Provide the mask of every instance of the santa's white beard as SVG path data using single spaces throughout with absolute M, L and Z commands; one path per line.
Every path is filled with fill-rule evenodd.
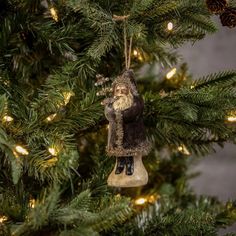
M 133 98 L 132 94 L 127 94 L 129 95 L 124 95 L 119 97 L 113 104 L 114 111 L 115 110 L 124 110 L 132 106 L 133 102 Z

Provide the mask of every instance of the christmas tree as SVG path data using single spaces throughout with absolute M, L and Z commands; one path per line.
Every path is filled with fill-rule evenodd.
M 209 197 L 197 197 L 188 186 L 188 180 L 193 177 L 186 172 L 193 160 L 215 151 L 213 146 L 235 141 L 236 135 L 234 127 L 231 122 L 235 121 L 236 99 L 235 87 L 236 71 L 225 71 L 199 78 L 189 74 L 186 63 L 178 66 L 180 57 L 174 50 L 185 43 L 200 40 L 207 34 L 216 32 L 216 28 L 211 19 L 211 13 L 219 13 L 222 24 L 231 27 L 236 26 L 235 3 L 223 1 L 157 0 L 108 1 L 104 0 L 57 0 L 0 0 L 0 116 L 1 120 L 0 133 L 0 235 L 35 235 L 58 235 L 63 236 L 94 235 L 217 235 L 217 230 L 236 222 L 236 207 L 235 202 L 222 203 L 215 198 Z M 107 156 L 106 150 L 108 130 L 108 122 L 104 114 L 104 95 L 112 91 L 109 86 L 126 69 L 133 69 L 139 93 L 145 104 L 143 117 L 147 138 L 152 142 L 152 149 L 143 160 L 149 175 L 148 185 L 130 188 L 116 188 L 107 185 L 107 179 L 114 166 L 115 158 Z M 153 75 L 152 70 L 159 66 L 166 74 Z M 148 70 L 143 70 L 143 65 L 149 65 Z

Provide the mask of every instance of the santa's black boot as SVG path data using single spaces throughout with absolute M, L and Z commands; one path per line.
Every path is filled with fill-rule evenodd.
M 125 157 L 117 157 L 117 163 L 116 167 L 115 174 L 119 174 L 122 173 L 122 172 L 124 169 L 126 161 Z
M 134 171 L 134 161 L 132 156 L 128 156 L 130 157 L 126 157 L 126 175 L 132 175 Z

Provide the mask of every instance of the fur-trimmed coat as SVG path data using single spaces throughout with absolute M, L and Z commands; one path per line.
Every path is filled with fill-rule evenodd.
M 133 102 L 132 106 L 122 111 L 114 111 L 112 104 L 105 105 L 105 115 L 109 122 L 108 139 L 107 152 L 109 156 L 133 156 L 138 154 L 147 155 L 150 150 L 150 143 L 146 140 L 145 129 L 143 122 L 142 113 L 143 113 L 144 105 L 143 101 L 140 97 L 134 96 L 133 98 Z

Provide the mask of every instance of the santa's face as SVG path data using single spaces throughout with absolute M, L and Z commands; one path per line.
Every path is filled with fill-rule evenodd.
M 115 100 L 113 104 L 113 108 L 116 110 L 124 110 L 132 106 L 133 102 L 133 96 L 130 91 L 126 84 L 119 84 L 115 87 L 114 94 Z
M 116 97 L 123 97 L 128 95 L 129 94 L 129 90 L 127 86 L 124 84 L 119 84 L 121 85 L 117 85 L 115 88 L 114 95 Z

